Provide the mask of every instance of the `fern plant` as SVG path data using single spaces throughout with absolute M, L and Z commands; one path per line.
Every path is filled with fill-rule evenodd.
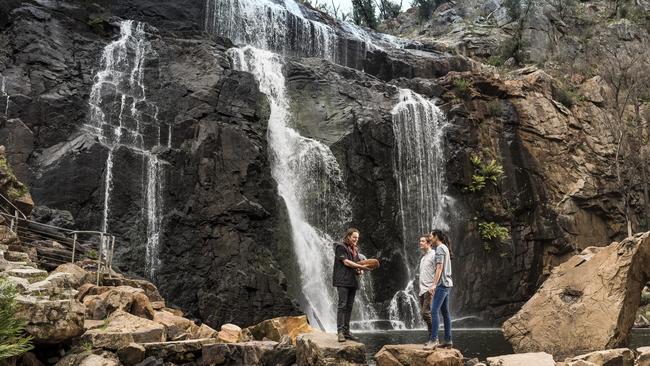
M 508 229 L 494 222 L 479 222 L 478 225 L 479 229 L 479 233 L 482 239 L 487 241 L 491 241 L 496 239 L 501 240 L 505 240 L 509 238 L 510 234 Z
M 484 165 L 479 155 L 472 154 L 469 159 L 474 166 L 474 173 L 472 176 L 472 180 L 470 184 L 467 188 L 470 192 L 478 192 L 485 188 L 488 181 L 495 185 L 504 173 L 503 167 L 494 158 L 488 163 Z
M 31 337 L 24 335 L 25 321 L 16 318 L 15 314 L 16 310 L 16 296 L 17 292 L 15 286 L 10 282 L 0 277 L 0 360 L 6 358 L 18 356 L 32 349 L 31 341 Z

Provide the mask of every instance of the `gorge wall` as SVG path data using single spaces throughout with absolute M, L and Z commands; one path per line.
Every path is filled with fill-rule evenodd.
M 273 316 L 299 313 L 299 273 L 292 252 L 285 209 L 271 174 L 267 136 L 270 103 L 251 74 L 235 70 L 227 49 L 233 46 L 232 41 L 205 33 L 206 2 L 197 0 L 86 2 L 69 0 L 59 2 L 11 1 L 0 4 L 0 68 L 4 87 L 0 102 L 6 101 L 6 113 L 0 116 L 0 144 L 4 144 L 17 176 L 29 185 L 36 205 L 70 212 L 79 228 L 99 230 L 104 219 L 108 153 L 114 153 L 107 230 L 119 236 L 116 261 L 123 271 L 150 278 L 147 268 L 148 189 L 147 157 L 140 151 L 122 145 L 112 150 L 84 128 L 91 117 L 88 104 L 105 46 L 120 38 L 120 20 L 143 22 L 147 45 L 142 66 L 147 103 L 156 107 L 142 113 L 142 122 L 158 128 L 158 144 L 147 151 L 161 161 L 159 226 L 154 279 L 165 298 L 214 327 L 229 321 L 245 326 Z M 284 67 L 293 125 L 303 136 L 325 143 L 336 157 L 350 197 L 352 224 L 361 230 L 362 253 L 382 260 L 382 269 L 372 273 L 375 302 L 382 318 L 387 318 L 390 301 L 410 280 L 407 267 L 417 264 L 417 242 L 405 243 L 400 214 L 392 110 L 399 101 L 399 88 L 408 88 L 428 98 L 435 98 L 447 115 L 448 123 L 443 140 L 447 193 L 452 197 L 445 214 L 452 233 L 456 286 L 453 299 L 456 314 L 482 316 L 486 322 L 497 322 L 514 313 L 531 296 L 550 268 L 587 245 L 603 245 L 624 235 L 624 217 L 610 164 L 614 140 L 607 128 L 598 98 L 601 88 L 586 80 L 583 87 L 594 96 L 567 108 L 555 100 L 557 81 L 534 67 L 502 77 L 494 69 L 462 56 L 441 52 L 429 43 L 359 52 L 359 45 L 351 41 L 343 47 L 355 55 L 338 64 L 319 58 L 290 58 Z M 498 161 L 504 168 L 503 178 L 478 193 L 467 192 L 474 170 L 471 155 Z M 478 233 L 479 222 L 496 222 L 510 229 L 510 239 L 486 242 Z M 124 103 L 110 87 L 100 89 L 104 106 L 118 114 Z M 460 91 L 457 79 L 467 80 L 468 87 Z M 634 213 L 634 226 L 641 227 L 640 213 Z

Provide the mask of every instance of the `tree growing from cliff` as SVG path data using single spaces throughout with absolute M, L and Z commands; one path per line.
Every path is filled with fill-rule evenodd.
M 650 77 L 647 72 L 650 68 L 650 52 L 647 48 L 638 47 L 634 44 L 609 39 L 604 40 L 592 47 L 594 53 L 592 57 L 597 57 L 598 63 L 593 65 L 597 70 L 611 91 L 611 100 L 607 105 L 609 112 L 606 117 L 610 130 L 614 137 L 616 147 L 613 168 L 616 176 L 618 188 L 622 196 L 628 236 L 633 234 L 632 219 L 633 209 L 632 204 L 635 199 L 635 192 L 642 191 L 646 231 L 650 222 L 649 172 L 650 168 L 649 162 L 650 128 L 649 121 L 641 112 L 644 107 L 647 111 L 650 95 Z
M 364 25 L 375 30 L 378 24 L 377 18 L 375 14 L 375 10 L 373 0 L 352 0 L 353 10 L 353 18 L 354 22 L 358 25 Z
M 377 6 L 380 15 L 380 19 L 385 20 L 396 18 L 399 14 L 401 10 L 402 5 L 402 1 L 399 2 L 399 4 L 393 2 L 389 0 L 380 0 L 377 2 Z
M 18 356 L 32 349 L 31 338 L 23 336 L 25 322 L 16 318 L 15 314 L 16 302 L 15 298 L 17 293 L 15 287 L 11 283 L 4 279 L 0 279 L 0 360 L 11 357 Z

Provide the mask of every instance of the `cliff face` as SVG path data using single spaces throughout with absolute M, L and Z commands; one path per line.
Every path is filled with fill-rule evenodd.
M 283 204 L 278 202 L 276 185 L 271 176 L 266 133 L 269 105 L 251 74 L 234 71 L 226 51 L 231 41 L 203 33 L 204 1 L 167 2 L 105 1 L 87 8 L 84 2 L 68 1 L 49 6 L 17 1 L 0 4 L 6 17 L 0 19 L 0 66 L 5 86 L 0 102 L 7 101 L 6 116 L 0 118 L 0 135 L 17 176 L 31 187 L 37 205 L 70 212 L 80 228 L 97 229 L 103 224 L 107 161 L 112 158 L 108 231 L 120 236 L 116 259 L 123 271 L 151 277 L 148 249 L 150 161 L 152 154 L 160 161 L 157 224 L 160 230 L 154 280 L 167 299 L 214 326 L 230 321 L 243 325 L 299 311 L 286 288 L 295 294 L 299 277 L 293 261 Z M 593 79 L 583 82 L 592 95 L 568 108 L 556 100 L 559 83 L 545 72 L 533 69 L 501 73 L 464 57 L 431 50 L 430 44 L 422 49 L 390 49 L 368 51 L 362 63 L 355 55 L 353 69 L 314 58 L 292 58 L 284 68 L 294 125 L 303 135 L 328 144 L 339 162 L 351 200 L 353 224 L 361 230 L 363 253 L 382 260 L 381 270 L 373 272 L 375 299 L 384 313 L 392 296 L 408 282 L 405 263 L 417 263 L 417 243 L 402 243 L 392 110 L 398 102 L 399 88 L 409 88 L 440 103 L 450 123 L 444 136 L 446 184 L 455 203 L 444 213 L 452 229 L 455 281 L 454 301 L 457 314 L 479 314 L 492 321 L 511 315 L 530 297 L 548 269 L 587 245 L 603 245 L 625 233 L 620 197 L 611 168 L 614 136 L 607 128 Z M 148 46 L 143 65 L 146 96 L 134 109 L 156 108 L 142 114 L 148 125 L 159 126 L 156 145 L 144 153 L 124 145 L 110 150 L 97 135 L 88 132 L 91 96 L 104 47 L 120 37 L 120 19 L 143 21 Z M 468 191 L 476 167 L 470 157 L 478 155 L 484 164 L 494 158 L 504 168 L 503 176 L 478 192 Z M 511 231 L 508 240 L 486 240 L 479 235 L 479 223 L 495 222 Z M 110 88 L 100 91 L 103 106 L 121 115 L 120 100 Z M 634 226 L 638 228 L 641 214 L 633 213 Z
M 251 324 L 276 314 L 294 313 L 298 310 L 286 293 L 286 281 L 273 256 L 277 246 L 271 240 L 277 208 L 275 186 L 270 176 L 266 146 L 266 100 L 250 75 L 233 71 L 224 50 L 230 45 L 221 40 L 211 41 L 198 31 L 202 8 L 199 2 L 142 3 L 138 1 L 100 4 L 87 9 L 80 1 L 50 6 L 16 2 L 2 5 L 10 16 L 2 27 L 2 74 L 5 79 L 8 107 L 0 132 L 17 174 L 31 187 L 38 205 L 68 211 L 75 217 L 77 227 L 96 230 L 102 223 L 109 148 L 85 128 L 91 116 L 88 101 L 104 47 L 120 35 L 119 19 L 133 18 L 149 21 L 145 29 L 148 46 L 144 60 L 145 102 L 157 106 L 156 123 L 162 127 L 162 142 L 155 152 L 163 165 L 157 178 L 161 185 L 160 234 L 155 279 L 164 294 L 173 302 L 214 326 L 231 321 L 241 324 Z M 108 231 L 119 236 L 116 253 L 120 267 L 134 274 L 148 276 L 145 232 L 148 224 L 146 186 L 150 184 L 146 156 L 127 146 L 117 146 L 113 152 Z M 110 108 L 119 108 L 119 99 L 108 89 L 101 91 L 102 103 Z

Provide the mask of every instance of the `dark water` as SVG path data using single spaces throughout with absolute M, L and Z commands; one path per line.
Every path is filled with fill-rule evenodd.
M 454 347 L 460 350 L 464 357 L 469 358 L 477 358 L 480 360 L 484 360 L 488 357 L 513 353 L 513 349 L 503 336 L 499 329 L 494 328 L 492 329 L 453 329 L 453 336 Z M 369 362 L 374 363 L 373 356 L 380 350 L 383 345 L 390 344 L 424 344 L 427 339 L 427 332 L 424 330 L 392 330 L 388 331 L 366 332 L 365 333 L 357 332 L 355 333 L 367 347 L 368 357 Z M 642 346 L 650 346 L 650 329 L 634 329 L 631 334 L 629 348 L 635 348 Z M 442 340 L 442 331 L 439 336 Z

